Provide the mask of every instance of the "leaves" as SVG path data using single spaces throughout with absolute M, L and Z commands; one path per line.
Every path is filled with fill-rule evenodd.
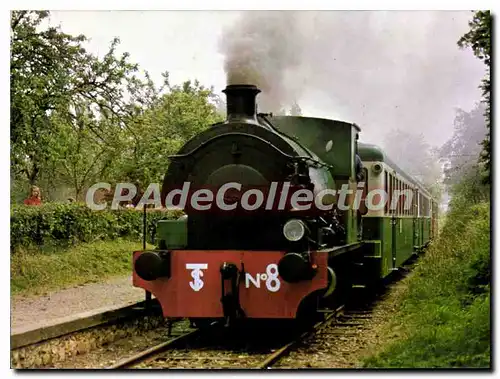
M 470 31 L 460 38 L 458 42 L 459 46 L 462 47 L 470 46 L 476 56 L 484 62 L 488 66 L 490 66 L 491 48 L 491 23 L 492 19 L 490 11 L 476 11 L 473 17 L 473 20 L 469 22 Z
M 423 134 L 418 134 L 398 129 L 392 131 L 386 135 L 383 146 L 390 159 L 397 163 L 399 167 L 410 175 L 421 181 L 436 197 L 439 197 L 441 190 L 440 186 L 441 178 L 441 168 L 436 156 L 436 151 L 429 146 Z
M 298 103 L 296 102 L 294 102 L 291 107 L 290 110 L 290 115 L 293 116 L 302 116 L 302 111 Z
M 483 101 L 486 105 L 484 115 L 488 132 L 483 142 L 483 149 L 480 160 L 484 165 L 484 170 L 485 174 L 484 181 L 491 184 L 491 153 L 490 128 L 490 96 L 491 90 L 490 75 L 491 53 L 491 27 L 492 19 L 490 11 L 476 11 L 471 22 L 469 21 L 470 31 L 463 35 L 458 42 L 459 47 L 471 47 L 476 57 L 482 60 L 487 67 L 487 73 L 480 86 L 483 92 Z
M 487 132 L 485 120 L 483 116 L 486 107 L 482 104 L 478 104 L 474 109 L 468 113 L 458 108 L 454 123 L 455 130 L 453 136 L 441 147 L 439 152 L 441 157 L 446 159 L 448 163 L 445 169 L 445 184 L 454 184 L 459 183 L 470 169 L 476 170 L 477 163 L 482 147 L 481 143 L 484 139 Z
M 131 122 L 128 127 L 131 133 L 123 155 L 122 170 L 131 180 L 137 181 L 146 187 L 150 183 L 161 182 L 168 167 L 168 156 L 176 153 L 185 142 L 211 125 L 223 120 L 217 110 L 212 90 L 202 86 L 197 82 L 192 83 L 188 81 L 181 86 L 167 86 L 167 91 L 157 100 L 155 104 L 146 110 L 138 117 Z
M 128 53 L 118 54 L 119 39 L 114 39 L 103 57 L 94 56 L 85 50 L 86 36 L 70 36 L 56 27 L 41 28 L 42 22 L 49 16 L 49 12 L 15 11 L 11 15 L 11 177 L 16 183 L 12 188 L 26 188 L 25 183 L 40 184 L 49 197 L 60 199 L 60 188 L 68 188 L 67 193 L 81 200 L 87 187 L 96 182 L 136 181 L 145 186 L 161 180 L 168 166 L 168 155 L 175 153 L 187 140 L 212 124 L 222 120 L 219 110 L 222 106 L 221 100 L 197 81 L 184 83 L 180 86 L 171 86 L 167 71 L 163 74 L 164 84 L 157 88 L 146 72 L 141 73 L 137 64 L 130 62 Z
M 143 228 L 143 212 L 133 209 L 93 211 L 85 205 L 73 203 L 75 204 L 49 204 L 35 207 L 23 206 L 11 206 L 11 252 L 15 252 L 21 247 L 28 247 L 32 245 L 46 245 L 71 244 L 77 242 L 90 242 L 98 240 L 107 240 L 122 237 L 126 237 L 141 240 Z M 170 211 L 149 211 L 147 217 L 147 230 L 150 237 L 153 233 L 157 221 L 163 218 L 174 219 L 179 217 L 180 212 Z

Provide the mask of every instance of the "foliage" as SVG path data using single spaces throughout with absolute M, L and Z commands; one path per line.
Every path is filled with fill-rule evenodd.
M 50 171 L 66 183 L 70 184 L 73 190 L 73 195 L 75 199 L 82 198 L 83 189 L 99 181 L 103 181 L 116 166 L 117 160 L 113 159 L 118 152 L 120 147 L 118 139 L 108 142 L 97 139 L 91 130 L 93 124 L 96 129 L 106 129 L 98 127 L 107 121 L 102 120 L 98 121 L 93 119 L 89 113 L 83 109 L 76 112 L 75 118 L 76 122 L 74 126 L 67 122 L 57 114 L 52 115 L 54 131 L 58 134 L 52 147 L 52 152 L 54 160 L 54 165 L 50 167 Z
M 151 183 L 161 182 L 168 167 L 168 156 L 176 153 L 185 142 L 211 125 L 222 120 L 215 105 L 216 99 L 211 89 L 206 88 L 196 81 L 194 83 L 187 81 L 181 86 L 171 86 L 168 80 L 168 75 L 165 74 L 165 86 L 166 92 L 149 108 L 129 124 L 130 138 L 122 146 L 120 171 L 128 178 L 139 183 L 145 187 Z
M 481 151 L 481 143 L 484 139 L 487 131 L 483 115 L 485 111 L 485 105 L 479 104 L 468 113 L 458 108 L 454 123 L 455 130 L 453 136 L 440 148 L 439 153 L 440 157 L 446 159 L 448 163 L 445 173 L 445 183 L 449 185 L 458 183 L 463 180 L 463 176 L 473 168 L 477 170 L 477 161 Z
M 115 54 L 119 39 L 113 41 L 107 54 L 101 59 L 86 52 L 82 44 L 86 39 L 84 35 L 72 36 L 64 33 L 58 28 L 50 27 L 45 30 L 40 30 L 41 24 L 48 16 L 49 12 L 13 11 L 11 17 L 11 136 L 12 151 L 11 158 L 15 172 L 24 174 L 33 185 L 46 164 L 51 162 L 53 144 L 60 139 L 57 128 L 53 125 L 53 113 L 73 125 L 78 123 L 77 112 L 83 108 L 87 108 L 87 118 L 109 118 L 115 121 L 115 127 L 123 124 L 134 109 L 133 105 L 144 103 L 149 91 L 142 91 L 149 83 L 141 83 L 134 74 L 138 70 L 138 66 L 128 62 L 128 53 L 116 59 Z M 95 136 L 104 142 L 111 141 L 112 132 L 101 130 L 88 124 Z M 125 102 L 125 92 L 131 97 L 130 101 Z
M 476 57 L 482 60 L 487 67 L 486 77 L 483 79 L 481 87 L 483 94 L 483 102 L 487 105 L 484 114 L 488 131 L 487 135 L 483 142 L 483 151 L 481 157 L 481 162 L 484 163 L 485 175 L 485 182 L 491 183 L 491 154 L 490 121 L 490 94 L 491 90 L 490 75 L 491 53 L 491 29 L 492 19 L 490 11 L 476 11 L 471 22 L 469 21 L 470 31 L 463 35 L 458 42 L 459 47 L 471 47 Z
M 470 187 L 485 192 L 477 172 L 474 176 L 464 178 L 463 182 L 454 186 L 450 210 L 438 239 L 432 244 L 408 281 L 406 291 L 398 313 L 386 327 L 389 331 L 399 330 L 397 337 L 382 347 L 382 349 L 364 362 L 367 367 L 416 368 L 491 367 L 490 306 L 491 264 L 490 249 L 490 203 L 479 196 L 470 197 L 471 192 Z
M 88 242 L 125 237 L 138 241 L 142 241 L 143 221 L 143 211 L 131 209 L 94 211 L 83 204 L 64 204 L 50 203 L 42 206 L 33 206 L 15 205 L 11 207 L 11 252 L 15 253 L 24 248 L 35 246 L 62 246 L 69 245 L 79 242 Z M 156 223 L 160 218 L 175 218 L 179 216 L 179 212 L 147 210 L 147 230 L 148 236 L 154 235 Z
M 292 116 L 302 116 L 302 111 L 298 103 L 296 102 L 294 102 L 291 107 L 289 113 Z
M 452 194 L 452 199 L 449 206 L 456 210 L 461 209 L 465 210 L 472 204 L 490 201 L 490 197 L 491 185 L 483 183 L 477 164 L 476 166 L 472 166 L 467 170 L 462 172 L 462 179 L 460 182 L 453 185 L 451 190 Z
M 61 289 L 73 285 L 78 285 L 95 281 L 101 282 L 109 277 L 130 275 L 130 270 L 133 251 L 142 248 L 141 242 L 122 239 L 117 239 L 112 241 L 99 241 L 67 247 L 53 247 L 20 252 L 11 257 L 11 290 L 13 294 L 38 294 L 44 291 Z
M 383 143 L 384 149 L 390 159 L 397 163 L 399 167 L 410 175 L 421 181 L 433 194 L 436 198 L 440 198 L 441 190 L 442 174 L 440 165 L 437 158 L 437 152 L 427 143 L 423 134 L 418 134 L 403 130 L 398 129 L 392 131 L 386 135 Z
M 13 11 L 11 15 L 11 177 L 15 184 L 10 189 L 25 192 L 12 194 L 11 201 L 20 202 L 28 195 L 29 183 L 41 186 L 43 200 L 65 200 L 69 195 L 82 201 L 86 189 L 92 184 L 102 181 L 112 182 L 135 181 L 145 186 L 161 180 L 168 166 L 168 155 L 175 153 L 186 140 L 213 123 L 221 120 L 220 110 L 223 104 L 219 97 L 196 81 L 172 87 L 168 80 L 168 73 L 164 74 L 165 83 L 157 88 L 146 73 L 140 75 L 138 66 L 130 62 L 128 53 L 117 54 L 119 39 L 112 40 L 109 49 L 101 58 L 85 51 L 86 37 L 66 34 L 59 27 L 45 26 L 50 12 Z

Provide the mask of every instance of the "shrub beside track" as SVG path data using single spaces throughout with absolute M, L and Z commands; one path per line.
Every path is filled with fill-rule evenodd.
M 98 240 L 109 240 L 121 237 L 140 241 L 143 233 L 143 212 L 133 209 L 93 211 L 84 204 L 65 204 L 49 203 L 42 206 L 33 206 L 15 205 L 11 206 L 10 234 L 11 240 L 11 253 L 23 248 L 37 247 L 51 245 L 68 245 L 81 242 L 92 242 Z M 150 237 L 155 229 L 156 222 L 163 218 L 175 218 L 179 216 L 179 212 L 171 211 L 147 210 L 147 233 Z

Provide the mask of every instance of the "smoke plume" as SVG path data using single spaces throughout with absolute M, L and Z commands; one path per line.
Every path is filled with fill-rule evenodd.
M 467 23 L 473 13 L 465 11 L 342 11 L 302 12 L 275 11 L 271 12 L 244 12 L 236 23 L 223 32 L 219 50 L 224 54 L 228 84 L 255 84 L 264 92 L 258 97 L 259 111 L 276 111 L 296 100 L 308 116 L 324 116 L 355 122 L 362 127 L 364 141 L 380 142 L 385 134 L 393 129 L 404 129 L 424 133 L 430 144 L 442 144 L 452 132 L 456 106 L 469 110 L 480 97 L 480 92 L 477 88 L 484 73 L 483 64 L 468 51 L 460 51 L 456 42 L 468 29 Z
M 248 12 L 243 15 L 236 25 L 224 33 L 221 42 L 221 49 L 225 56 L 225 68 L 228 84 L 255 84 L 263 91 L 259 96 L 259 111 L 278 111 L 285 104 L 293 100 L 292 88 L 287 87 L 286 73 L 291 69 L 298 68 L 303 61 L 302 57 L 305 43 L 303 31 L 295 25 L 300 19 L 301 15 L 296 12 Z

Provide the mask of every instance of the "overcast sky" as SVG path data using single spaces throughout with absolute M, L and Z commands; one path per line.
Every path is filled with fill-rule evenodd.
M 484 65 L 468 50 L 461 51 L 455 43 L 468 28 L 467 22 L 471 16 L 470 12 L 423 12 L 324 12 L 319 16 L 308 13 L 296 27 L 295 35 L 302 35 L 299 63 L 287 78 L 293 78 L 297 83 L 290 84 L 305 115 L 310 116 L 335 118 L 358 123 L 363 131 L 361 140 L 380 143 L 383 134 L 395 127 L 407 128 L 424 132 L 431 145 L 441 145 L 450 137 L 453 130 L 454 107 L 470 110 L 480 98 L 480 92 L 477 88 L 484 73 Z M 63 31 L 72 34 L 85 34 L 90 40 L 87 50 L 100 54 L 105 53 L 112 38 L 120 37 L 120 50 L 129 52 L 132 60 L 149 72 L 154 80 L 161 81 L 161 72 L 169 71 L 172 84 L 178 84 L 189 79 L 197 79 L 206 86 L 213 86 L 218 94 L 227 84 L 219 41 L 223 32 L 231 34 L 240 28 L 239 12 L 216 11 L 52 11 L 51 23 L 61 25 Z M 298 43 L 296 38 L 287 40 L 286 32 L 278 43 Z M 260 44 L 266 43 L 265 39 L 256 41 Z

